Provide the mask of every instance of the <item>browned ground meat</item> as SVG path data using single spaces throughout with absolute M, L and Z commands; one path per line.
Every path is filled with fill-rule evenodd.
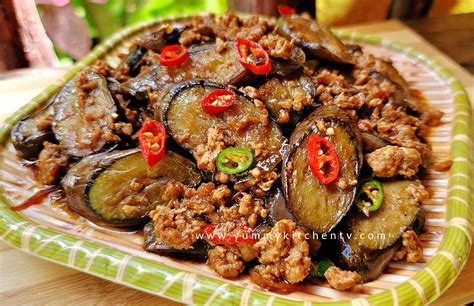
M 231 246 L 217 246 L 208 252 L 208 265 L 221 276 L 230 279 L 235 278 L 244 270 L 245 266 L 244 262 L 240 256 L 237 249 Z
M 254 246 L 260 251 L 259 257 L 259 262 L 267 266 L 265 270 L 276 277 L 286 280 L 292 284 L 302 281 L 308 275 L 310 267 L 311 261 L 309 254 L 309 245 L 305 238 L 305 234 L 303 230 L 297 226 L 294 221 L 284 219 L 279 221 L 273 226 L 272 230 L 261 238 Z
M 69 159 L 66 154 L 63 154 L 63 148 L 61 145 L 53 144 L 48 142 L 44 142 L 44 148 L 40 153 L 37 161 L 36 162 L 37 173 L 39 181 L 45 185 L 54 184 L 57 180 L 62 171 L 67 167 Z
M 216 162 L 217 154 L 221 151 L 226 147 L 224 140 L 224 135 L 222 129 L 216 126 L 208 129 L 207 136 L 207 145 L 201 144 L 197 146 L 194 154 L 195 160 L 196 158 L 198 168 L 204 170 L 212 171 L 216 169 Z
M 365 156 L 366 161 L 373 171 L 375 176 L 382 177 L 392 177 L 397 175 L 401 175 L 406 177 L 410 177 L 414 175 L 418 172 L 418 167 L 423 163 L 420 153 L 415 149 L 393 146 L 385 146 L 370 153 Z
M 419 205 L 419 203 L 425 203 L 425 201 L 429 199 L 429 194 L 428 192 L 422 184 L 418 181 L 409 185 L 405 190 L 410 196 L 411 203 L 414 205 Z
M 355 272 L 342 270 L 335 266 L 331 266 L 325 271 L 324 275 L 328 282 L 331 287 L 340 290 L 349 290 L 353 288 L 357 283 L 361 281 L 361 276 L 359 273 Z
M 249 171 L 252 176 L 253 177 L 234 184 L 234 189 L 238 191 L 244 191 L 248 190 L 254 195 L 258 197 L 264 197 L 271 188 L 276 180 L 278 179 L 279 175 L 275 170 L 269 171 L 265 171 L 257 167 L 255 167 Z
M 233 40 L 237 38 L 245 38 L 253 41 L 257 41 L 264 35 L 269 32 L 273 30 L 274 26 L 271 22 L 260 18 L 256 16 L 251 16 L 248 18 L 242 20 L 232 12 L 227 12 L 218 19 L 214 28 L 214 32 L 216 36 L 225 40 Z
M 210 42 L 215 40 L 215 34 L 213 30 L 213 27 L 215 23 L 215 19 L 213 15 L 206 16 L 195 16 L 188 28 L 180 35 L 179 42 L 181 45 L 188 46 L 195 43 L 199 44 L 205 42 Z
M 270 56 L 288 60 L 291 59 L 294 52 L 295 47 L 294 42 L 283 37 L 275 34 L 269 34 L 262 37 L 258 42 L 264 49 L 266 49 Z
M 401 260 L 406 259 L 407 262 L 418 262 L 422 259 L 423 255 L 423 249 L 419 240 L 416 233 L 412 230 L 408 230 L 402 234 L 402 246 L 400 250 L 395 254 L 394 259 L 397 260 Z
M 255 228 L 260 217 L 261 218 L 266 218 L 267 215 L 267 211 L 264 207 L 263 200 L 259 199 L 255 199 L 249 194 L 245 193 L 241 193 L 240 197 L 236 202 L 236 204 L 229 207 L 223 206 L 225 205 L 220 206 L 215 215 L 211 217 L 213 222 L 236 222 L 242 225 L 248 226 L 252 228 Z
M 356 52 L 353 57 L 357 60 L 355 67 L 351 72 L 325 67 L 321 67 L 314 72 L 313 79 L 317 84 L 317 95 L 320 102 L 336 106 L 351 112 L 358 121 L 358 125 L 361 131 L 372 133 L 394 145 L 416 149 L 424 159 L 429 159 L 432 150 L 423 140 L 427 133 L 425 123 L 419 118 L 407 114 L 400 106 L 400 92 L 401 88 L 389 78 L 394 76 L 389 73 L 388 64 L 367 53 Z M 428 112 L 426 116 L 433 124 L 439 117 L 440 113 L 432 114 Z M 372 75 L 376 70 L 387 75 L 376 78 Z
M 215 213 L 215 206 L 222 205 L 228 202 L 232 194 L 230 190 L 224 185 L 217 187 L 212 183 L 207 183 L 203 184 L 197 189 L 187 187 L 178 182 L 172 181 L 169 184 L 164 194 L 164 199 L 169 201 L 168 205 L 157 206 L 156 209 L 150 212 L 150 217 L 154 220 L 155 232 L 158 239 L 171 246 L 177 249 L 187 249 L 191 248 L 193 243 L 197 241 L 199 233 L 202 233 L 206 223 L 195 217 L 209 215 Z
M 198 239 L 197 235 L 202 232 L 206 223 L 199 220 L 193 219 L 191 214 L 184 208 L 171 208 L 167 206 L 157 206 L 156 209 L 150 212 L 150 217 L 153 219 L 155 227 L 155 232 L 158 239 L 170 246 L 177 249 L 191 249 L 193 244 Z

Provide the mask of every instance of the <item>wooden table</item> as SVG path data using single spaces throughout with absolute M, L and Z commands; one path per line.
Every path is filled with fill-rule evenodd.
M 474 75 L 474 13 L 417 19 L 404 21 L 404 23 L 410 27 L 423 37 L 430 43 L 439 49 L 454 60 Z
M 31 304 L 109 304 L 124 303 L 139 304 L 178 305 L 178 303 L 119 285 L 64 267 L 34 257 L 12 248 L 0 241 L 0 305 Z M 350 27 L 351 30 L 367 33 L 382 35 L 388 39 L 399 41 L 432 55 L 450 69 L 463 84 L 468 91 L 471 101 L 474 101 L 474 77 L 452 60 L 430 45 L 421 37 L 400 22 L 394 21 L 368 24 Z M 16 72 L 7 77 L 0 75 L 0 103 L 6 101 L 16 101 L 15 105 L 10 103 L 3 104 L 0 110 L 0 120 L 27 101 L 47 85 L 51 83 L 62 72 L 55 69 L 50 70 Z M 454 305 L 474 301 L 474 252 L 471 252 L 470 257 L 466 266 L 457 280 L 433 305 Z M 23 85 L 27 82 L 35 85 L 25 90 Z

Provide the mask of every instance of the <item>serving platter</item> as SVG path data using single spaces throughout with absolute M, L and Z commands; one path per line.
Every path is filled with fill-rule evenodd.
M 38 186 L 29 178 L 27 169 L 21 166 L 8 142 L 10 128 L 18 120 L 44 103 L 63 83 L 88 64 L 99 58 L 104 58 L 113 65 L 118 62 L 117 54 L 127 49 L 127 44 L 133 36 L 142 34 L 162 24 L 165 20 L 156 20 L 123 31 L 96 49 L 63 77 L 2 124 L 0 133 L 2 144 L 1 184 L 3 189 L 0 207 L 0 235 L 5 241 L 30 253 L 132 287 L 185 302 L 198 304 L 226 302 L 248 304 L 264 303 L 285 304 L 294 301 L 298 304 L 336 300 L 346 300 L 340 304 L 372 303 L 395 304 L 420 304 L 432 301 L 453 282 L 468 256 L 471 237 L 468 217 L 471 203 L 469 186 L 471 182 L 470 163 L 470 106 L 466 95 L 458 81 L 445 69 L 425 55 L 396 43 L 392 43 L 379 37 L 363 36 L 353 33 L 337 32 L 343 39 L 360 43 L 367 49 L 377 55 L 391 58 L 396 66 L 413 87 L 421 91 L 434 107 L 446 112 L 441 125 L 433 130 L 429 140 L 433 146 L 435 160 L 443 161 L 450 157 L 453 162 L 450 172 L 428 171 L 423 178 L 431 193 L 431 199 L 425 207 L 427 214 L 427 225 L 425 233 L 421 237 L 425 251 L 423 264 L 392 263 L 387 271 L 378 280 L 358 287 L 353 292 L 340 292 L 324 286 L 305 286 L 298 292 L 283 296 L 261 291 L 244 278 L 232 282 L 219 278 L 204 265 L 178 261 L 146 253 L 141 250 L 141 236 L 107 231 L 97 228 L 81 219 L 69 214 L 59 207 L 64 204 L 53 201 L 34 206 L 20 213 L 12 211 L 9 206 L 17 205 L 32 195 Z M 186 21 L 186 16 L 173 21 Z

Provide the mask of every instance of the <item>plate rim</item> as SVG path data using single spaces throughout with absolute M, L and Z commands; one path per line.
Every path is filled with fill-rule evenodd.
M 374 35 L 334 29 L 334 33 L 343 39 L 385 47 L 404 54 L 428 67 L 438 75 L 449 86 L 454 102 L 454 110 L 451 137 L 450 157 L 453 162 L 449 172 L 447 202 L 446 223 L 442 240 L 433 258 L 420 270 L 408 280 L 397 285 L 393 288 L 367 297 L 322 303 L 297 300 L 293 298 L 229 283 L 227 281 L 184 271 L 160 262 L 142 257 L 70 234 L 40 226 L 24 217 L 22 213 L 10 210 L 11 202 L 4 194 L 4 188 L 0 185 L 0 239 L 15 247 L 35 256 L 133 288 L 180 302 L 202 304 L 219 301 L 223 303 L 238 303 L 245 305 L 258 303 L 279 304 L 297 303 L 308 305 L 393 304 L 406 303 L 427 304 L 439 297 L 457 278 L 468 258 L 472 242 L 470 215 L 472 203 L 471 191 L 472 175 L 470 166 L 472 161 L 471 150 L 471 104 L 463 86 L 450 71 L 430 56 L 409 46 Z M 4 143 L 9 139 L 11 129 L 16 122 L 45 104 L 53 94 L 78 72 L 119 45 L 122 40 L 163 23 L 185 21 L 196 15 L 185 15 L 177 17 L 161 17 L 123 29 L 96 47 L 82 60 L 74 65 L 70 70 L 26 104 L 3 121 L 0 126 L 0 163 L 3 162 Z

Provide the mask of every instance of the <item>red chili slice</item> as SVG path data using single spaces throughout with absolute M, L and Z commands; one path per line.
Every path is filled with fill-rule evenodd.
M 281 4 L 277 6 L 278 10 L 278 11 L 280 14 L 281 15 L 292 15 L 296 13 L 296 9 L 290 7 L 282 4 Z
M 221 113 L 227 109 L 232 106 L 237 98 L 235 93 L 233 91 L 226 89 L 218 89 L 211 92 L 204 97 L 202 101 L 202 106 L 205 112 L 212 115 Z
M 339 174 L 339 163 L 337 155 L 334 149 L 332 144 L 326 139 L 318 135 L 314 134 L 310 136 L 308 143 L 308 160 L 309 166 L 313 174 L 322 184 L 327 185 L 336 180 Z
M 147 163 L 150 168 L 154 167 L 162 158 L 165 152 L 166 138 L 166 132 L 163 124 L 154 120 L 151 120 L 144 123 L 142 127 L 137 134 L 141 151 Z
M 251 71 L 255 74 L 266 74 L 270 72 L 272 68 L 271 60 L 267 52 L 259 44 L 254 42 L 247 39 L 239 38 L 235 40 L 235 45 L 240 62 L 243 66 Z
M 253 232 L 251 228 L 246 226 L 241 226 L 235 229 L 234 229 L 234 233 L 223 233 L 215 232 L 217 225 L 213 224 L 208 224 L 204 229 L 205 238 L 210 241 L 216 244 L 227 244 L 250 243 L 256 243 L 257 239 L 252 235 Z
M 160 55 L 160 64 L 163 66 L 178 66 L 185 61 L 188 56 L 188 52 L 187 49 L 179 45 L 172 45 L 164 47 Z

